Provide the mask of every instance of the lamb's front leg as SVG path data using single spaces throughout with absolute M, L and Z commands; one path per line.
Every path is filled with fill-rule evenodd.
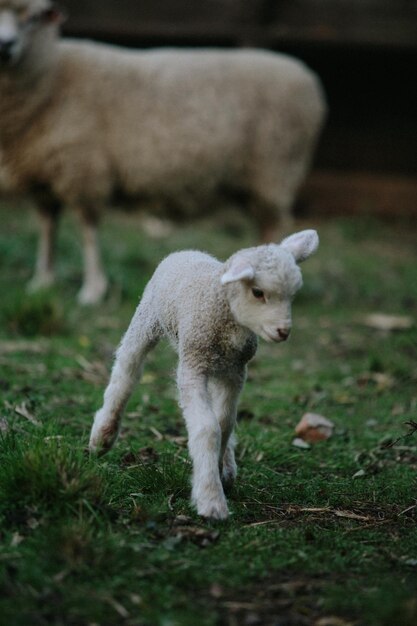
M 236 423 L 237 408 L 239 396 L 245 379 L 246 373 L 244 369 L 229 378 L 215 379 L 210 380 L 210 393 L 215 414 L 220 425 L 222 437 L 221 442 L 220 469 L 222 482 L 225 487 L 232 486 L 237 474 L 237 468 L 234 451 L 236 443 L 236 439 L 233 431 Z
M 178 371 L 178 384 L 180 396 L 180 403 L 188 431 L 188 445 L 193 464 L 192 493 L 192 500 L 196 507 L 198 514 L 208 518 L 225 519 L 228 515 L 228 508 L 220 477 L 219 464 L 221 449 L 221 428 L 211 405 L 207 378 L 186 365 L 181 364 Z

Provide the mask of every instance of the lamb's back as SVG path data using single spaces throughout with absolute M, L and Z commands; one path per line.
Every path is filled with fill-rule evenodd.
M 193 332 L 192 328 L 196 326 L 202 327 L 213 322 L 214 313 L 216 309 L 219 291 L 221 287 L 220 280 L 222 264 L 212 256 L 198 251 L 182 251 L 171 254 L 162 261 L 156 270 L 148 286 L 151 293 L 152 302 L 162 328 L 171 339 L 177 340 L 180 328 L 187 332 Z

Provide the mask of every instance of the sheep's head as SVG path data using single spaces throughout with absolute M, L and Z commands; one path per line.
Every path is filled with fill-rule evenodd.
M 279 244 L 272 244 L 241 250 L 232 256 L 225 264 L 225 271 L 220 279 L 225 288 L 232 314 L 238 323 L 254 332 L 265 340 L 279 342 L 287 339 L 291 329 L 291 301 L 302 285 L 301 272 L 297 264 L 312 255 L 318 247 L 318 236 L 315 230 L 305 230 L 287 237 Z
M 50 0 L 0 0 L 0 69 L 2 68 L 16 65 L 21 59 L 30 54 L 31 47 L 34 43 L 47 42 L 50 37 L 55 37 L 57 24 L 61 22 L 61 15 Z

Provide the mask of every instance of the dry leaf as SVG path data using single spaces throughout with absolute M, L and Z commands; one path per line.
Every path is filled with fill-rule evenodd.
M 41 424 L 28 409 L 25 402 L 23 402 L 23 403 L 15 407 L 14 406 L 14 411 L 18 414 L 25 418 L 29 421 L 34 425 L 36 426 L 40 426 Z
M 375 383 L 377 391 L 383 391 L 392 388 L 396 382 L 394 378 L 389 374 L 381 372 L 365 372 L 358 377 L 357 382 L 359 386 L 363 386 L 370 382 Z
M 77 355 L 76 360 L 82 369 L 81 376 L 82 379 L 93 384 L 102 385 L 103 383 L 107 383 L 109 375 L 107 368 L 102 362 L 98 361 L 91 362 L 87 360 L 83 355 Z M 75 373 L 77 377 L 80 374 L 77 370 Z
M 130 615 L 129 611 L 119 602 L 115 600 L 115 599 L 111 597 L 104 598 L 112 607 L 122 618 L 127 619 Z
M 133 593 L 131 593 L 129 597 L 130 597 L 131 602 L 136 605 L 140 605 L 142 602 L 142 598 L 140 595 Z
M 217 599 L 221 598 L 224 594 L 224 589 L 222 586 L 217 583 L 213 583 L 210 588 L 209 594 L 214 598 Z
M 333 432 L 334 424 L 322 415 L 311 413 L 305 413 L 295 429 L 295 431 L 298 437 L 305 442 L 314 443 L 321 440 L 325 440 L 331 437 Z
M 70 570 L 66 569 L 64 569 L 59 572 L 52 577 L 53 581 L 57 583 L 61 583 L 68 575 L 70 572 Z
M 152 384 L 156 379 L 157 378 L 155 374 L 149 373 L 145 373 L 141 378 L 141 384 Z
M 354 513 L 355 512 L 340 510 L 334 510 L 333 512 L 337 517 L 341 517 L 346 518 L 357 520 L 368 521 L 370 518 L 367 516 L 362 515 Z
M 155 428 L 151 426 L 150 428 L 149 426 L 149 430 L 153 433 L 156 438 L 156 439 L 160 440 L 160 441 L 164 439 L 164 437 L 160 431 L 159 431 Z
M 14 532 L 10 544 L 12 547 L 16 547 L 17 546 L 24 540 L 24 536 L 20 535 L 18 532 Z
M 146 447 L 142 448 L 137 452 L 129 452 L 124 455 L 121 459 L 120 464 L 129 468 L 136 467 L 139 465 L 155 463 L 159 457 L 158 453 L 151 445 Z
M 20 340 L 16 341 L 0 341 L 0 354 L 2 355 L 16 353 L 20 352 L 40 354 L 46 352 L 48 348 L 47 342 L 43 341 L 23 341 Z
M 314 622 L 314 626 L 353 626 L 354 622 L 349 621 L 345 621 L 345 620 L 336 616 L 329 616 L 325 617 L 322 617 L 318 619 L 318 620 Z
M 363 323 L 367 326 L 379 330 L 386 331 L 407 330 L 414 326 L 414 322 L 413 318 L 409 316 L 391 315 L 380 313 L 372 313 L 363 318 Z
M 216 531 L 201 527 L 186 525 L 180 525 L 178 526 L 173 526 L 170 533 L 170 536 L 176 538 L 177 541 L 188 540 L 201 547 L 205 547 L 217 541 L 220 535 L 219 531 Z

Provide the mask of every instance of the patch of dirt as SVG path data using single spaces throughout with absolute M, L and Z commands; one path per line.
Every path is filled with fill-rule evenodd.
M 130 451 L 123 456 L 120 461 L 120 465 L 124 467 L 130 468 L 145 464 L 145 465 L 152 464 L 157 462 L 159 458 L 158 452 L 152 446 L 148 446 L 140 449 L 139 451 L 135 452 Z

